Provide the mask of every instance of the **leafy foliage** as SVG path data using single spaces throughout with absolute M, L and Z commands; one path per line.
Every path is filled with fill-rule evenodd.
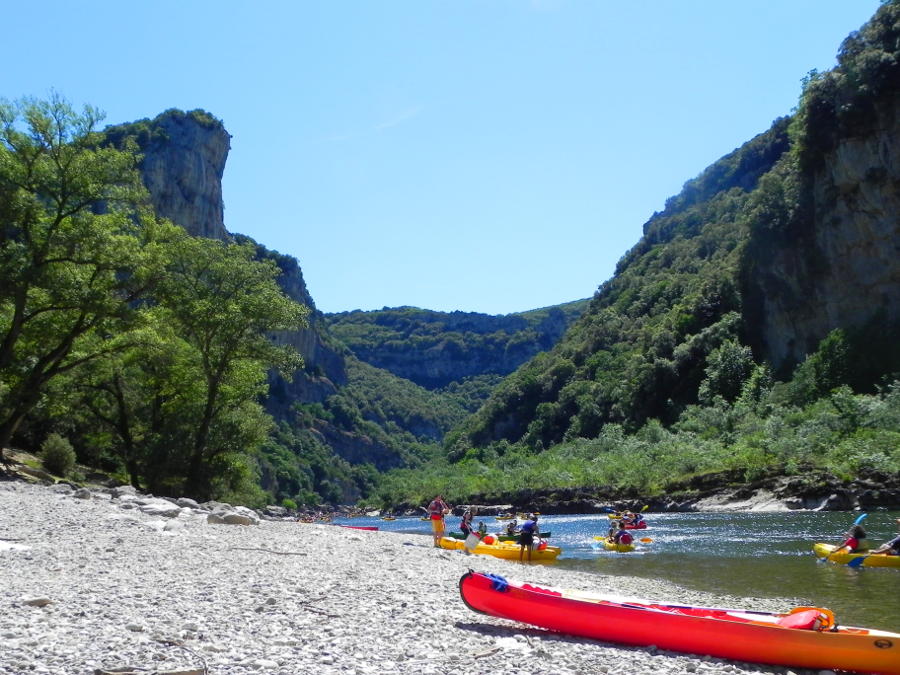
M 41 447 L 41 457 L 43 465 L 48 471 L 58 476 L 65 477 L 69 475 L 75 466 L 76 458 L 75 452 L 71 444 L 67 439 L 60 435 L 55 433 L 51 433 L 44 442 Z
M 257 479 L 254 455 L 269 433 L 272 422 L 260 405 L 270 367 L 289 375 L 303 364 L 294 350 L 276 345 L 267 334 L 301 326 L 308 311 L 285 297 L 276 284 L 279 269 L 273 262 L 255 260 L 255 247 L 195 238 L 150 213 L 130 141 L 119 150 L 93 129 L 102 116 L 90 106 L 77 115 L 65 101 L 55 96 L 49 101 L 24 100 L 0 105 L 0 267 L 5 283 L 0 289 L 0 447 L 6 446 L 17 432 L 27 444 L 30 428 L 64 429 L 89 461 L 126 474 L 132 483 L 158 492 L 259 501 L 263 498 Z

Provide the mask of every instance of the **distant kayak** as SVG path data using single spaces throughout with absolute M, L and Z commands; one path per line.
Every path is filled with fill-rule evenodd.
M 528 624 L 570 635 L 636 646 L 654 645 L 659 649 L 713 656 L 719 658 L 819 670 L 847 670 L 900 675 L 900 633 L 837 625 L 833 613 L 826 609 L 814 607 L 798 607 L 787 613 L 775 613 L 751 610 L 710 608 L 633 599 L 539 586 L 470 571 L 461 576 L 459 587 L 462 600 L 471 610 L 492 616 Z
M 519 560 L 521 549 L 519 545 L 512 542 L 497 542 L 490 544 L 479 542 L 471 552 L 480 555 L 488 555 L 499 558 L 514 560 Z M 543 548 L 533 546 L 531 556 L 531 561 L 553 561 L 561 554 L 561 547 L 547 546 Z M 443 536 L 440 541 L 441 548 L 452 550 L 465 550 L 465 545 L 464 541 Z M 523 558 L 527 560 L 527 550 Z
M 848 564 L 852 566 L 875 567 L 887 567 L 900 568 L 900 556 L 892 555 L 861 553 L 832 553 L 838 548 L 836 545 L 821 543 L 816 543 L 813 548 L 817 557 L 836 564 Z M 855 563 L 852 561 L 862 559 L 859 563 Z
M 624 529 L 628 530 L 637 529 L 647 529 L 647 522 L 643 520 L 637 523 L 625 523 Z
M 379 528 L 376 526 L 355 526 L 353 525 L 335 524 L 339 527 L 350 529 L 369 531 L 378 531 Z

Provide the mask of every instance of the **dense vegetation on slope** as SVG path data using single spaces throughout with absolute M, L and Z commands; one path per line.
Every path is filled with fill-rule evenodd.
M 325 315 L 331 332 L 362 360 L 427 388 L 436 389 L 474 377 L 489 375 L 506 375 L 539 352 L 551 348 L 589 304 L 587 299 L 556 306 L 501 316 L 458 311 L 449 313 L 405 307 L 366 312 L 356 311 Z
M 900 2 L 882 5 L 873 21 L 843 44 L 836 72 L 811 76 L 795 118 L 776 120 L 771 129 L 711 166 L 647 222 L 643 239 L 621 260 L 614 277 L 600 288 L 587 311 L 555 348 L 534 358 L 503 381 L 482 408 L 446 437 L 447 458 L 425 471 L 394 473 L 381 484 L 378 498 L 385 502 L 416 501 L 441 491 L 458 501 L 485 499 L 533 487 L 595 486 L 636 489 L 654 495 L 674 482 L 696 474 L 739 469 L 749 478 L 764 472 L 793 473 L 815 468 L 848 477 L 865 470 L 900 475 L 900 422 L 897 378 L 900 373 L 900 329 L 889 322 L 845 326 L 830 333 L 795 370 L 774 374 L 761 353 L 752 311 L 744 302 L 755 259 L 776 244 L 803 246 L 804 209 L 808 208 L 809 173 L 833 146 L 839 128 L 859 123 L 863 132 L 879 117 L 879 100 L 897 96 L 900 50 Z
M 448 442 L 452 457 L 459 458 L 471 447 L 483 447 L 500 440 L 543 449 L 571 438 L 594 438 L 607 423 L 619 423 L 632 432 L 653 417 L 671 425 L 688 405 L 696 403 L 708 355 L 730 341 L 740 341 L 742 328 L 737 280 L 741 249 L 747 235 L 745 212 L 751 193 L 739 184 L 755 185 L 755 177 L 770 168 L 787 147 L 787 120 L 778 120 L 769 131 L 718 162 L 684 188 L 686 194 L 670 200 L 665 211 L 647 222 L 645 238 L 621 260 L 615 276 L 601 287 L 586 313 L 551 352 L 540 355 L 505 380 L 488 401 Z M 749 166 L 754 181 L 739 172 Z
M 0 290 L 0 458 L 13 439 L 30 450 L 39 447 L 48 432 L 68 436 L 84 463 L 114 471 L 133 484 L 163 494 L 190 494 L 199 498 L 255 495 L 257 491 L 251 457 L 267 436 L 271 422 L 259 402 L 270 367 L 292 373 L 302 362 L 295 350 L 279 347 L 266 337 L 272 331 L 301 327 L 308 311 L 282 294 L 276 283 L 277 266 L 254 259 L 253 247 L 197 238 L 151 213 L 131 149 L 112 148 L 95 128 L 102 116 L 89 106 L 81 115 L 55 95 L 50 101 L 0 102 L 0 276 L 5 280 Z

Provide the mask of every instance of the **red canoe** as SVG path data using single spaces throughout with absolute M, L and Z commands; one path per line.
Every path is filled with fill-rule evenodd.
M 521 622 L 572 635 L 638 646 L 655 645 L 662 649 L 706 655 L 727 659 L 813 669 L 836 669 L 888 675 L 900 675 L 900 634 L 883 631 L 834 625 L 832 613 L 828 610 L 804 607 L 782 614 L 748 610 L 707 608 L 640 601 L 536 586 L 470 571 L 460 578 L 459 586 L 462 599 L 471 610 L 497 617 Z
M 378 531 L 379 528 L 376 526 L 357 526 L 351 525 L 335 524 L 339 527 L 350 529 L 362 530 L 369 531 Z

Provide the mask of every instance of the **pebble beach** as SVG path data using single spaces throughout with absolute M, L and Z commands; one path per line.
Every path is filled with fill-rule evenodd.
M 250 511 L 217 504 L 198 505 L 189 500 L 169 501 L 113 489 L 78 490 L 67 485 L 49 486 L 12 481 L 0 483 L 0 674 L 107 675 L 283 675 L 470 674 L 501 673 L 511 675 L 675 674 L 830 673 L 738 663 L 647 648 L 632 648 L 574 638 L 471 612 L 460 599 L 456 583 L 468 568 L 538 584 L 713 606 L 735 606 L 763 610 L 782 610 L 793 601 L 702 594 L 667 583 L 570 571 L 543 564 L 524 564 L 433 548 L 431 537 L 257 518 Z

